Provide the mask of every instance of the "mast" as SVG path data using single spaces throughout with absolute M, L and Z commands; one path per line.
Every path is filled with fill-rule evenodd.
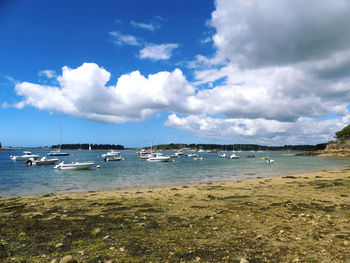
M 61 149 L 61 144 L 62 130 L 62 125 L 60 125 L 60 137 L 58 151 L 62 150 Z

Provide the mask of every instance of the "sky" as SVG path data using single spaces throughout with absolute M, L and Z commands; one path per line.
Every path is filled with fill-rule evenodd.
M 350 0 L 215 0 L 144 1 L 140 0 L 116 1 L 112 0 L 94 1 L 0 0 L 0 141 L 3 146 L 50 146 L 59 143 L 60 126 L 62 129 L 62 143 L 120 144 L 126 147 L 141 147 L 153 144 L 180 143 L 212 143 L 223 144 L 250 143 L 264 145 L 307 144 L 323 143 L 333 139 L 335 132 L 350 124 Z

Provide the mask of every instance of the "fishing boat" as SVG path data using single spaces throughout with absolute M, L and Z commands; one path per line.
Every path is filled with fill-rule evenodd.
M 23 155 L 19 156 L 12 156 L 12 155 L 10 156 L 11 160 L 15 161 L 20 160 L 25 160 L 25 161 L 31 158 L 37 159 L 39 156 L 40 155 L 33 154 L 29 151 L 25 151 L 24 150 Z
M 55 158 L 51 159 L 47 159 L 46 157 L 42 157 L 40 160 L 32 158 L 28 159 L 26 162 L 26 163 L 28 166 L 37 165 L 52 165 L 56 163 L 59 160 Z
M 146 160 L 149 162 L 168 162 L 170 160 L 170 156 L 164 156 L 160 153 L 156 153 L 155 156 L 150 157 Z
M 84 170 L 89 169 L 95 164 L 92 162 L 78 162 L 66 163 L 62 162 L 60 163 L 54 167 L 55 169 L 66 170 Z

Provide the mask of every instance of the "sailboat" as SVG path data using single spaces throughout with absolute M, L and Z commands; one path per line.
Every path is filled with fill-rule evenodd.
M 47 154 L 50 156 L 67 156 L 70 154 L 68 153 L 61 152 L 61 145 L 62 129 L 60 125 L 60 142 L 59 147 L 57 151 L 52 151 L 49 153 Z

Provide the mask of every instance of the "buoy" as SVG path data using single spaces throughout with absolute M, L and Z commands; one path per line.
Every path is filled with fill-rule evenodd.
M 100 168 L 100 165 L 97 165 L 96 168 Z

